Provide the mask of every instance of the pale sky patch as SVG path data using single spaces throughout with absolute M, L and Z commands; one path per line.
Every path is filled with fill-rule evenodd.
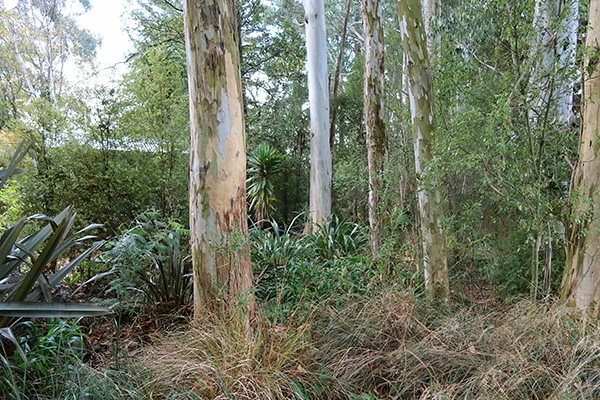
M 97 50 L 97 54 L 94 72 L 88 67 L 81 68 L 72 63 L 66 68 L 67 79 L 79 85 L 90 86 L 97 84 L 108 84 L 112 81 L 120 78 L 128 70 L 125 61 L 129 53 L 134 50 L 133 45 L 125 31 L 125 27 L 130 23 L 127 13 L 131 8 L 126 0 L 91 0 L 91 10 L 76 17 L 79 26 L 88 30 L 102 39 L 101 45 Z

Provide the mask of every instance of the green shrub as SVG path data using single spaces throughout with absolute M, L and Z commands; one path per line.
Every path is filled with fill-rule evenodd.
M 76 215 L 71 205 L 54 218 L 39 214 L 20 218 L 18 222 L 3 231 L 0 238 L 0 329 L 10 325 L 13 317 L 54 317 L 107 314 L 112 310 L 91 305 L 51 303 L 51 290 L 60 282 L 85 258 L 103 244 L 99 241 L 57 270 L 52 269 L 74 246 L 94 238 L 88 232 L 102 225 L 94 224 L 86 227 L 69 236 L 70 231 L 74 224 Z M 7 169 L 0 169 L 0 191 L 12 175 L 19 173 L 17 166 L 29 148 L 22 142 L 17 149 Z M 32 221 L 44 222 L 45 226 L 26 235 L 26 227 L 31 230 Z M 7 337 L 14 341 L 12 333 L 5 333 Z M 41 298 L 45 300 L 44 304 L 35 302 Z
M 293 234 L 290 227 L 281 232 L 276 222 L 271 222 L 271 227 L 265 231 L 256 229 L 251 232 L 251 247 L 257 298 L 267 305 L 267 314 L 285 316 L 299 307 L 348 293 L 361 294 L 366 292 L 377 273 L 372 267 L 371 260 L 362 254 L 367 242 L 365 232 L 357 226 L 332 217 L 329 223 L 323 226 L 316 234 L 303 236 Z
M 78 368 L 83 356 L 84 336 L 79 326 L 74 322 L 57 319 L 49 319 L 46 330 L 30 321 L 23 322 L 18 328 L 25 328 L 25 334 L 19 338 L 19 351 L 15 350 L 11 363 L 7 354 L 0 354 L 1 363 L 0 370 L 0 392 L 12 392 L 12 398 L 26 398 L 31 394 L 41 395 L 43 393 L 50 398 L 54 398 L 56 387 L 65 384 L 64 376 L 69 375 L 73 368 Z
M 317 256 L 324 260 L 332 259 L 336 257 L 346 257 L 359 254 L 364 251 L 368 243 L 368 237 L 365 229 L 357 224 L 341 220 L 336 215 L 332 215 L 323 225 L 320 225 L 316 233 L 308 236 L 309 240 L 316 251 Z
M 190 303 L 192 294 L 191 263 L 189 252 L 189 231 L 183 228 L 181 224 L 171 219 L 162 217 L 159 212 L 149 211 L 138 216 L 131 228 L 110 243 L 110 250 L 104 253 L 103 258 L 111 268 L 107 274 L 117 275 L 110 283 L 111 289 L 129 305 L 141 299 L 148 306 L 158 306 L 165 311 L 179 307 Z

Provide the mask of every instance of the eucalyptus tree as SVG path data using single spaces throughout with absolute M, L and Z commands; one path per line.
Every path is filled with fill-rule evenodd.
M 388 145 L 384 115 L 384 84 L 385 76 L 383 27 L 381 17 L 383 9 L 382 0 L 362 0 L 365 50 L 364 79 L 364 107 L 367 136 L 368 165 L 369 177 L 369 197 L 368 201 L 369 221 L 371 236 L 371 246 L 374 256 L 381 245 L 381 235 L 384 224 L 384 213 L 381 194 L 384 189 L 383 179 Z
M 439 49 L 441 38 L 437 31 L 440 15 L 441 17 L 442 4 L 441 0 L 421 0 L 422 11 L 423 15 L 424 29 L 428 39 L 428 48 L 430 55 L 430 59 L 434 59 L 436 56 Z
M 189 179 L 190 223 L 193 270 L 195 315 L 199 316 L 208 311 L 231 312 L 237 309 L 242 310 L 247 324 L 254 309 L 254 301 L 251 294 L 252 276 L 248 244 L 244 237 L 247 233 L 246 176 L 246 149 L 240 64 L 240 43 L 236 0 L 185 0 L 184 5 L 184 19 L 190 105 L 190 123 L 191 139 Z
M 584 63 L 584 89 L 582 126 L 579 148 L 579 158 L 571 185 L 571 199 L 573 203 L 573 211 L 568 232 L 567 258 L 562 283 L 562 297 L 571 301 L 581 310 L 590 311 L 596 316 L 600 310 L 600 211 L 598 207 L 600 197 L 598 189 L 600 185 L 600 146 L 598 135 L 600 124 L 598 117 L 600 113 L 600 77 L 598 73 L 600 66 L 600 60 L 598 56 L 600 39 L 600 0 L 590 0 L 589 19 L 586 36 L 586 45 Z
M 537 0 L 535 6 L 533 26 L 536 37 L 531 48 L 531 58 L 533 65 L 533 69 L 530 79 L 529 95 L 532 109 L 530 115 L 533 123 L 545 127 L 568 122 L 572 118 L 573 97 L 575 80 L 573 78 L 574 74 L 577 39 L 579 8 L 579 0 Z
M 5 7 L 4 3 L 0 3 L 0 94 L 3 98 L 0 104 L 0 128 L 10 123 L 11 129 L 23 136 L 27 136 L 33 143 L 29 156 L 34 159 L 34 166 L 26 181 L 34 181 L 35 190 L 23 195 L 36 205 L 35 212 L 56 213 L 62 208 L 58 203 L 62 200 L 51 180 L 61 174 L 55 162 L 55 153 L 51 147 L 61 140 L 69 126 L 69 117 L 77 106 L 77 101 L 66 94 L 65 66 L 70 59 L 79 62 L 92 62 L 95 56 L 97 40 L 90 32 L 78 26 L 75 19 L 76 14 L 89 10 L 90 2 L 83 0 L 22 0 L 12 10 Z
M 89 10 L 90 2 L 83 0 L 43 0 L 37 1 L 26 0 L 18 2 L 14 8 L 8 9 L 1 5 L 0 10 L 0 53 L 2 57 L 0 68 L 2 91 L 10 96 L 9 101 L 13 109 L 18 109 L 26 99 L 46 99 L 55 103 L 65 87 L 64 68 L 67 61 L 73 59 L 82 62 L 89 62 L 93 60 L 98 40 L 88 31 L 78 26 L 75 20 L 78 5 L 80 13 Z
M 447 302 L 449 294 L 446 239 L 442 224 L 444 215 L 440 188 L 428 171 L 428 167 L 433 162 L 432 149 L 435 138 L 434 92 L 420 0 L 397 0 L 397 6 L 408 80 L 408 93 L 411 112 L 416 175 L 418 186 L 418 202 L 425 267 L 425 280 L 427 295 L 430 300 L 438 302 Z
M 327 58 L 327 42 L 325 26 L 325 16 L 323 0 L 304 0 L 306 36 L 308 83 L 310 108 L 311 144 L 310 200 L 309 209 L 309 220 L 308 229 L 313 230 L 331 215 L 331 195 L 332 161 L 329 140 L 329 96 Z

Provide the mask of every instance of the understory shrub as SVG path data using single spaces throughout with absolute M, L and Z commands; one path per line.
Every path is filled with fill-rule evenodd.
M 63 376 L 71 374 L 78 367 L 83 357 L 83 341 L 85 337 L 77 323 L 58 319 L 49 319 L 46 326 L 41 327 L 28 320 L 16 328 L 25 331 L 19 338 L 19 347 L 15 349 L 13 354 L 7 354 L 8 347 L 1 347 L 3 351 L 0 355 L 0 393 L 4 393 L 14 399 L 25 398 L 30 395 L 38 393 L 44 393 L 51 398 L 55 398 L 56 393 L 53 388 L 64 385 Z
M 191 303 L 192 289 L 192 281 L 191 277 L 192 267 L 189 252 L 189 231 L 175 220 L 163 217 L 159 212 L 149 211 L 138 216 L 132 227 L 109 244 L 110 250 L 104 253 L 103 259 L 111 268 L 105 275 L 116 275 L 110 282 L 111 290 L 116 293 L 123 306 L 131 307 L 137 304 L 158 308 L 165 312 Z
M 293 311 L 300 305 L 304 306 L 348 293 L 363 294 L 370 288 L 370 284 L 377 275 L 371 264 L 371 260 L 363 254 L 367 244 L 365 232 L 358 225 L 341 221 L 336 217 L 332 217 L 328 224 L 322 225 L 317 233 L 301 236 L 293 233 L 290 226 L 285 230 L 280 230 L 277 222 L 270 222 L 270 227 L 264 230 L 254 229 L 251 233 L 251 248 L 257 298 L 265 304 L 267 314 L 284 316 Z
M 48 321 L 47 325 L 38 325 L 31 322 L 22 323 L 16 328 L 22 332 L 19 336 L 21 352 L 15 350 L 14 354 L 8 354 L 8 347 L 3 347 L 0 343 L 0 399 L 7 400 L 75 399 L 88 400 L 146 400 L 152 398 L 175 399 L 200 399 L 197 395 L 190 391 L 176 385 L 166 386 L 152 375 L 150 369 L 139 363 L 132 363 L 130 359 L 124 358 L 117 363 L 108 362 L 102 366 L 95 368 L 83 360 L 91 350 L 83 347 L 87 339 L 77 322 L 54 319 Z

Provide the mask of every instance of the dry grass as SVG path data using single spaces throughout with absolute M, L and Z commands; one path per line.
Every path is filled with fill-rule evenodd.
M 441 310 L 429 308 L 409 291 L 392 288 L 370 298 L 348 300 L 345 307 L 322 304 L 308 318 L 287 327 L 272 326 L 262 320 L 250 340 L 228 321 L 201 321 L 161 339 L 161 345 L 151 349 L 143 363 L 156 371 L 158 381 L 192 390 L 203 399 L 353 399 L 600 399 L 600 330 L 588 322 L 579 321 L 562 308 L 523 301 L 515 305 L 490 308 L 468 307 Z
M 562 308 L 523 301 L 516 305 L 492 309 L 471 307 L 454 310 L 433 310 L 424 306 L 409 293 L 400 294 L 392 289 L 371 300 L 354 304 L 346 309 L 329 313 L 329 320 L 322 324 L 321 342 L 314 345 L 321 350 L 317 358 L 335 380 L 347 382 L 346 387 L 353 387 L 355 393 L 370 393 L 384 399 L 595 399 L 600 398 L 600 335 L 597 328 L 582 330 L 582 322 L 576 320 Z M 326 397 L 334 399 L 351 397 L 350 392 L 343 395 L 336 391 Z
M 266 399 L 295 399 L 294 391 L 299 396 L 303 396 L 303 391 L 310 387 L 312 376 L 306 368 L 307 353 L 311 350 L 311 344 L 308 338 L 307 325 L 296 327 L 271 326 L 265 321 L 260 321 L 249 339 L 243 329 L 231 321 L 207 319 L 193 322 L 183 330 L 177 331 L 162 339 L 160 345 L 150 349 L 143 363 L 156 371 L 158 380 L 190 389 L 197 393 L 204 399 Z

